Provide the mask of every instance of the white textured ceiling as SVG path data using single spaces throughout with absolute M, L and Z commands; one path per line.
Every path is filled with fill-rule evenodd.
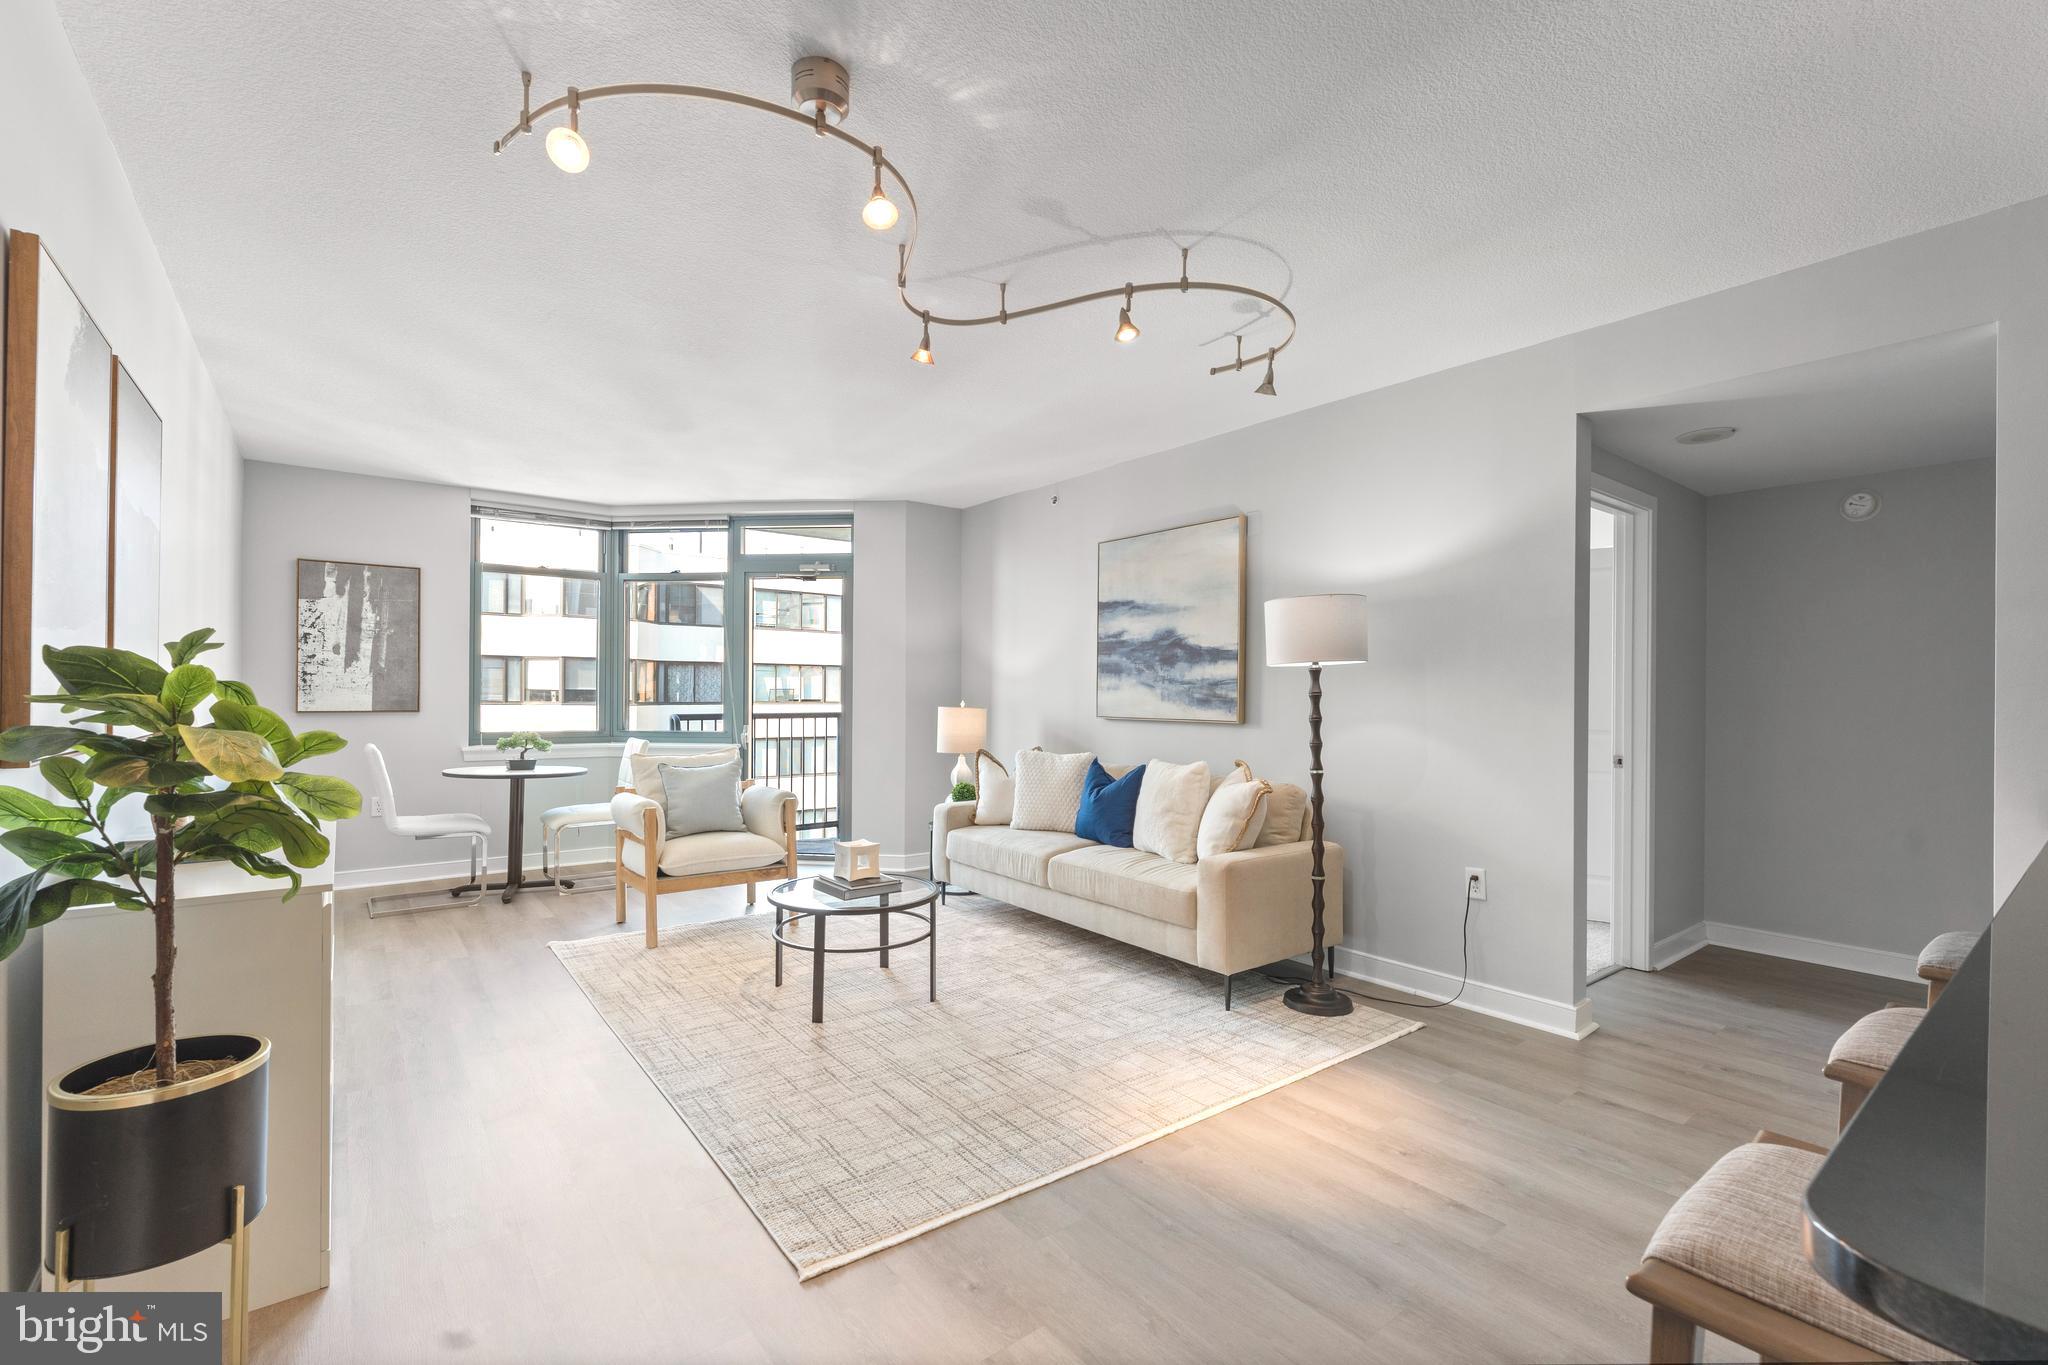
M 967 1 L 380 0 L 59 0 L 64 20 L 243 445 L 252 457 L 608 501 L 894 496 L 967 504 L 1586 327 L 2048 193 L 2048 122 L 2040 96 L 2048 4 L 1742 0 L 1307 3 L 1272 0 Z M 1302 317 L 1273 401 L 1252 395 L 1256 376 L 1205 377 L 1242 317 L 1220 297 L 1141 299 L 1139 345 L 1112 346 L 1113 306 L 936 337 L 938 368 L 909 364 L 916 329 L 892 296 L 893 249 L 857 223 L 867 181 L 857 154 L 760 115 L 695 102 L 611 101 L 586 111 L 594 165 L 574 179 L 552 169 L 535 139 L 494 160 L 489 144 L 515 117 L 521 63 L 543 92 L 633 79 L 713 84 L 781 100 L 791 59 L 815 49 L 853 68 L 853 131 L 886 145 L 926 208 L 919 270 L 935 308 L 985 311 L 1005 278 L 1013 304 L 1177 271 L 1176 243 L 1196 244 L 1194 271 L 1284 293 Z
M 1996 335 L 1989 325 L 1753 375 L 1681 393 L 1634 408 L 1591 414 L 1595 444 L 1708 496 L 1754 489 L 1990 457 L 1995 451 Z M 1737 427 L 1736 434 L 1718 443 L 1679 445 L 1676 435 L 1716 425 Z

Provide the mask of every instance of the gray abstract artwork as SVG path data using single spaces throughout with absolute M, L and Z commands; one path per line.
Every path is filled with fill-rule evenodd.
M 1240 516 L 1099 543 L 1098 552 L 1097 653 L 1097 714 L 1104 718 L 1242 723 L 1245 519 Z
M 418 711 L 420 675 L 420 570 L 413 567 L 302 559 L 297 564 L 297 703 L 298 711 Z

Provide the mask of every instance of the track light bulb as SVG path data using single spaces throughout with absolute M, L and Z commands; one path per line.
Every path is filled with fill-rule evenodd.
M 866 226 L 874 231 L 885 232 L 895 227 L 899 220 L 899 211 L 892 201 L 888 199 L 878 181 L 871 196 L 862 209 L 861 217 Z
M 551 129 L 545 140 L 546 151 L 552 162 L 562 171 L 573 174 L 583 172 L 590 163 L 590 152 L 587 144 L 578 131 L 564 124 Z
M 1127 307 L 1120 309 L 1118 325 L 1114 335 L 1115 340 L 1121 344 L 1129 344 L 1135 341 L 1141 334 L 1140 330 L 1132 320 Z
M 1274 361 L 1269 354 L 1268 367 L 1262 383 L 1254 390 L 1256 394 L 1267 396 L 1278 396 L 1274 380 Z
M 912 359 L 917 363 L 931 367 L 935 362 L 930 340 L 928 314 L 925 314 L 923 331 L 919 347 L 913 352 Z

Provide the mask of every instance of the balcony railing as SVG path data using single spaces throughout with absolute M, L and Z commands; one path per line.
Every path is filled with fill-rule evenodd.
M 797 829 L 805 844 L 822 846 L 841 836 L 839 803 L 841 715 L 837 712 L 815 711 L 753 715 L 750 724 L 749 777 L 794 793 L 798 803 Z

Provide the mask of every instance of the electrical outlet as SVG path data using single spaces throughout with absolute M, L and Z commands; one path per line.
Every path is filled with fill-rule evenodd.
M 1473 902 L 1484 902 L 1487 898 L 1486 872 L 1484 868 L 1474 867 L 1465 868 L 1466 885 Z
M 381 817 L 383 813 L 383 802 L 381 797 L 373 796 L 369 803 L 369 814 L 374 817 Z

